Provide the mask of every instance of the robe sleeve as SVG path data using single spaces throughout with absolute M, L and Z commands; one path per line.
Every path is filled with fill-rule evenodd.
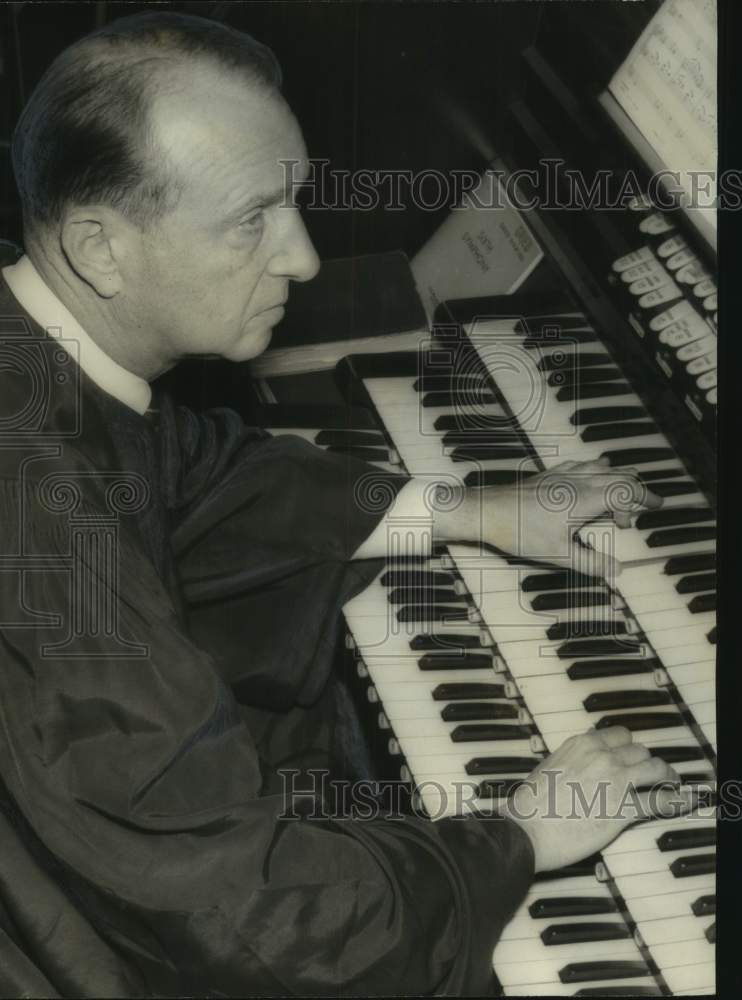
M 385 473 L 357 459 L 324 451 L 295 436 L 270 437 L 244 425 L 237 414 L 227 409 L 200 414 L 181 408 L 178 415 L 180 453 L 187 457 L 179 477 L 178 512 L 172 540 L 194 640 L 211 653 L 218 668 L 242 702 L 275 710 L 313 703 L 324 688 L 331 667 L 344 604 L 369 584 L 382 568 L 379 560 L 350 561 L 360 545 L 374 530 L 408 477 Z
M 507 820 L 470 817 L 433 823 L 417 818 L 350 820 L 284 818 L 281 796 L 257 797 L 260 779 L 255 749 L 236 702 L 209 657 L 184 634 L 170 600 L 134 532 L 122 523 L 115 546 L 89 543 L 91 530 L 109 531 L 111 518 L 88 486 L 72 517 L 62 504 L 40 504 L 37 489 L 0 479 L 3 570 L 0 574 L 3 668 L 0 677 L 0 767 L 7 794 L 30 831 L 38 860 L 63 891 L 57 898 L 46 893 L 43 923 L 24 940 L 40 972 L 63 996 L 127 996 L 135 982 L 138 995 L 176 995 L 481 994 L 490 988 L 491 952 L 501 928 L 523 896 L 533 870 L 533 853 L 525 833 Z M 0 891 L 18 926 L 44 887 L 17 883 L 8 871 Z M 70 937 L 65 908 L 72 908 L 92 929 L 89 935 Z M 96 940 L 109 957 L 96 958 Z M 18 879 L 33 869 L 19 866 Z

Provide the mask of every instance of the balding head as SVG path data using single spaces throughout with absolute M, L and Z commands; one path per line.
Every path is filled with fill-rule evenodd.
M 271 51 L 250 36 L 210 20 L 167 12 L 153 12 L 122 18 L 80 40 L 60 54 L 38 84 L 24 110 L 13 136 L 13 164 L 23 208 L 26 237 L 60 223 L 67 207 L 95 202 L 116 208 L 139 226 L 152 225 L 177 204 L 181 186 L 178 174 L 160 146 L 150 111 L 156 98 L 179 93 L 192 82 L 194 72 L 230 74 L 258 88 L 278 92 L 281 81 L 280 67 Z

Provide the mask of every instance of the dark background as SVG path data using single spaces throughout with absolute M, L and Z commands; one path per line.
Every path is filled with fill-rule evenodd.
M 310 2 L 186 3 L 10 3 L 0 5 L 0 236 L 20 241 L 21 227 L 7 144 L 21 107 L 46 67 L 62 49 L 98 25 L 142 9 L 169 9 L 216 18 L 253 34 L 274 49 L 284 69 L 284 92 L 304 131 L 310 157 L 327 159 L 334 170 L 425 170 L 480 169 L 501 146 L 506 106 L 524 90 L 520 53 L 529 43 L 553 50 L 587 93 L 603 88 L 659 2 L 529 0 L 445 3 Z M 410 206 L 404 211 L 308 211 L 305 220 L 322 259 L 399 249 L 412 256 L 434 230 L 447 210 L 432 212 Z

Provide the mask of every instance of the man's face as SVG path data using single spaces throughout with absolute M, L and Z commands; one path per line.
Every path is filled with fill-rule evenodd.
M 143 234 L 136 252 L 128 255 L 123 306 L 136 322 L 149 330 L 166 367 L 187 355 L 211 353 L 239 362 L 256 356 L 268 347 L 272 327 L 281 320 L 290 280 L 305 281 L 316 275 L 320 263 L 292 198 L 291 181 L 301 177 L 306 167 L 306 151 L 298 125 L 282 98 L 236 79 L 206 72 L 186 90 L 159 98 L 151 112 L 157 141 L 184 186 L 177 206 Z M 294 172 L 281 166 L 286 161 L 300 161 Z

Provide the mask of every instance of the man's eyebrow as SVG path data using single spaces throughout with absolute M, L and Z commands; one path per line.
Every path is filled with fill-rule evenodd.
M 234 211 L 230 214 L 236 216 L 244 214 L 256 208 L 270 206 L 281 202 L 286 198 L 287 192 L 285 186 L 279 186 L 272 190 L 260 193 L 254 193 L 239 202 Z
M 306 176 L 301 176 L 301 179 L 295 178 L 292 183 L 290 176 L 285 185 L 280 185 L 266 192 L 253 194 L 240 201 L 234 210 L 230 213 L 230 217 L 238 217 L 256 209 L 284 203 L 293 204 L 292 191 L 306 183 Z

